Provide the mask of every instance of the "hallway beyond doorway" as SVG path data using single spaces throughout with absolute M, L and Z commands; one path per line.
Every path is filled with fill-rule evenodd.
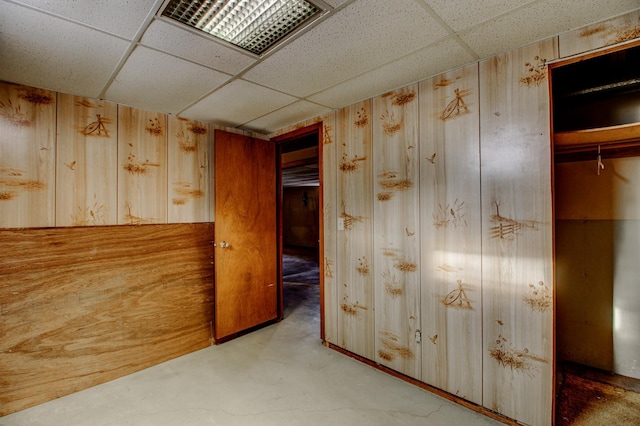
M 284 247 L 283 252 L 283 283 L 290 283 L 319 284 L 320 280 L 319 267 L 319 256 L 317 248 Z

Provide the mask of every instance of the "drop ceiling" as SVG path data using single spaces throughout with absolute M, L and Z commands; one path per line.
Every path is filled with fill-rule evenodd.
M 265 134 L 472 62 L 591 23 L 619 15 L 640 8 L 640 0 L 328 0 L 313 2 L 326 10 L 322 16 L 290 38 L 259 56 L 228 45 L 161 16 L 166 0 L 0 0 L 0 80 L 110 101 Z

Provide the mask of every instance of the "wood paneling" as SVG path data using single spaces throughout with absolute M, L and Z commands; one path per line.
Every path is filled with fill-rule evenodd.
M 209 178 L 209 145 L 210 133 L 208 124 L 200 122 L 188 120 L 173 116 L 168 116 L 168 166 L 169 186 L 168 223 L 177 223 L 204 222 L 209 221 L 209 205 L 210 201 Z
M 0 230 L 0 269 L 2 273 L 0 288 L 0 416 L 116 378 L 207 346 L 211 344 L 211 301 L 213 293 L 212 253 L 213 224 L 199 225 L 164 225 L 18 230 Z
M 338 172 L 337 201 L 338 217 L 342 224 L 337 233 L 337 257 L 341 263 L 337 269 L 338 299 L 340 310 L 338 310 L 338 341 L 340 346 L 347 350 L 370 359 L 375 358 L 374 311 L 374 295 L 373 280 L 374 272 L 372 242 L 373 220 L 372 147 L 372 132 L 371 101 L 367 101 L 350 106 L 338 112 L 337 140 L 342 142 L 337 144 Z
M 375 352 L 372 362 L 420 379 L 466 400 L 483 403 L 494 417 L 507 416 L 528 424 L 550 424 L 553 393 L 552 371 L 553 365 L 552 283 L 551 166 L 548 82 L 545 62 L 558 58 L 555 38 L 422 82 L 418 102 L 415 85 L 373 99 L 372 120 L 373 238 L 369 248 L 373 250 Z M 358 216 L 340 205 L 349 181 L 342 176 L 342 159 L 353 160 L 361 137 L 349 128 L 355 105 L 337 113 L 333 128 L 339 130 L 334 144 L 324 145 L 323 200 L 325 219 L 325 288 L 324 309 L 327 341 L 351 352 L 366 345 L 366 332 L 357 339 L 335 339 L 346 334 L 337 312 L 344 303 L 344 296 L 353 297 L 335 277 L 345 275 L 353 268 L 353 240 L 344 237 L 348 231 L 335 231 L 339 215 L 352 221 Z M 564 57 L 630 38 L 637 29 L 638 12 L 560 36 L 560 47 Z M 367 211 L 366 192 L 348 196 L 348 205 Z M 423 355 L 414 342 L 421 326 Z M 307 121 L 278 132 L 283 133 L 307 125 Z M 417 127 L 420 131 L 420 156 L 417 152 Z M 419 117 L 413 108 L 419 102 L 421 106 Z M 420 160 L 420 184 L 415 181 Z M 422 239 L 419 247 L 410 237 Z M 364 331 L 371 325 L 357 324 Z M 415 266 L 416 274 L 406 273 Z M 420 359 L 424 364 L 420 377 Z
M 320 260 L 322 279 L 322 289 L 323 325 L 322 335 L 326 342 L 337 344 L 338 340 L 338 286 L 336 273 L 337 255 L 337 168 L 336 113 L 331 113 L 321 118 L 322 122 L 322 143 L 320 155 L 320 173 L 322 173 L 320 200 L 322 215 L 322 225 L 320 239 Z
M 477 404 L 482 404 L 482 361 L 481 234 L 478 65 L 475 64 L 425 81 L 420 84 L 420 195 L 421 209 L 422 259 L 421 278 L 423 352 L 422 381 Z
M 0 82 L 0 228 L 31 227 L 55 226 L 55 188 L 56 94 L 51 91 L 38 89 Z
M 559 51 L 560 57 L 566 57 L 586 52 L 603 47 L 635 39 L 640 37 L 640 11 L 635 11 L 625 15 L 590 25 L 576 30 L 561 34 L 559 37 Z
M 167 223 L 167 197 L 168 193 L 167 180 L 167 118 L 165 114 L 146 111 L 126 106 L 118 106 L 118 224 Z
M 117 172 L 118 168 L 117 151 L 117 104 L 64 94 L 58 94 L 57 130 L 56 197 L 56 226 L 74 226 L 115 225 L 117 221 Z
M 421 346 L 415 336 L 421 325 L 420 314 L 420 273 L 419 182 L 418 107 L 418 85 L 414 85 L 374 98 L 371 117 L 373 129 L 374 231 L 373 243 L 375 272 L 374 276 L 375 296 L 375 360 L 388 367 L 414 378 L 420 378 Z
M 483 366 L 483 406 L 527 424 L 551 424 L 553 377 L 552 271 L 551 169 L 548 76 L 544 61 L 556 58 L 555 39 L 543 42 L 480 62 L 480 114 L 482 174 L 482 277 L 484 361 Z

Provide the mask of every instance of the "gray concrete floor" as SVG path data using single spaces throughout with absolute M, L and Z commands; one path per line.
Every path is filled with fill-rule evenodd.
M 0 418 L 0 426 L 61 425 L 67 426 L 84 425 L 100 426 L 113 425 L 157 426 L 170 425 L 418 425 L 425 426 L 498 425 L 499 423 L 325 347 L 319 340 L 318 285 L 286 285 L 285 317 L 283 321 L 217 346 L 213 346 L 104 384 Z

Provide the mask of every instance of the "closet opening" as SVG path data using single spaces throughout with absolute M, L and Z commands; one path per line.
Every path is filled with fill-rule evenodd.
M 554 224 L 556 393 L 555 398 L 556 425 L 593 424 L 640 424 L 640 285 L 640 137 L 640 42 L 625 48 L 614 48 L 589 56 L 551 65 L 551 75 L 554 145 Z

